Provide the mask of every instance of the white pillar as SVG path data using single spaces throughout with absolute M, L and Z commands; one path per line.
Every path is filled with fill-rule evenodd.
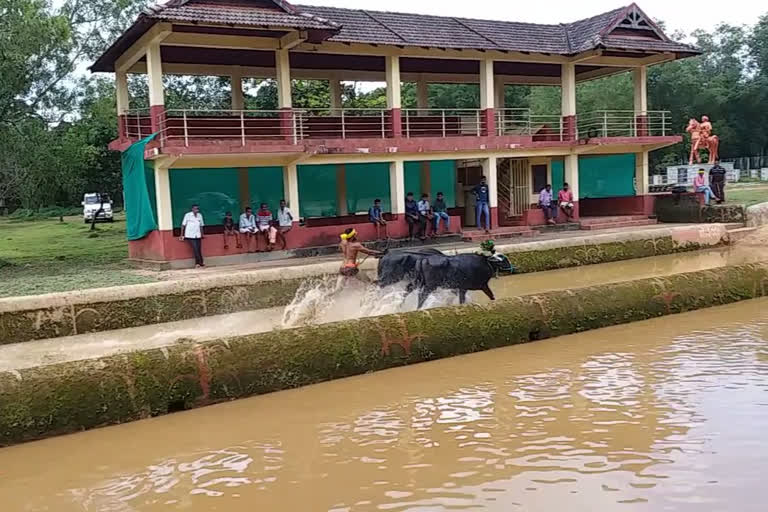
M 329 79 L 330 91 L 330 98 L 331 108 L 335 110 L 343 108 L 342 89 L 343 90 L 341 82 L 337 79 Z
M 425 115 L 427 114 L 426 110 L 429 108 L 428 91 L 428 83 L 420 77 L 417 83 L 417 108 L 420 110 L 419 115 Z
M 232 110 L 244 110 L 244 98 L 242 86 L 242 76 L 241 71 L 238 69 L 232 73 L 230 78 L 231 84 L 231 106 Z
M 389 175 L 390 179 L 390 198 L 392 213 L 395 214 L 405 214 L 404 163 L 401 159 L 396 161 L 390 162 L 390 171 Z
M 576 115 L 576 88 L 575 67 L 575 63 L 567 63 L 562 64 L 561 77 L 561 116 L 572 116 Z
M 146 52 L 149 93 L 149 102 L 150 106 L 164 106 L 164 93 L 162 77 L 162 66 L 160 48 L 159 42 L 148 47 Z
M 399 56 L 385 56 L 385 64 L 387 104 L 387 109 L 401 109 L 401 93 L 400 70 Z
M 633 69 L 634 100 L 634 108 L 636 115 L 647 111 L 647 66 L 642 66 Z
M 492 59 L 485 59 L 480 61 L 480 108 L 484 110 L 490 108 L 494 108 L 494 97 L 495 93 L 494 78 L 494 64 Z
M 276 50 L 276 77 L 278 97 L 278 109 L 292 108 L 291 83 L 290 67 L 289 54 L 288 50 Z
M 300 215 L 299 192 L 298 181 L 297 164 L 289 164 L 283 168 L 284 194 L 288 205 L 291 209 L 293 213 L 295 222 L 297 223 Z
M 494 103 L 496 109 L 502 109 L 506 108 L 505 99 L 505 83 L 501 81 L 496 81 L 495 86 L 495 98 Z
M 579 201 L 579 188 L 578 165 L 578 154 L 569 154 L 564 157 L 564 181 L 568 183 L 573 196 L 574 201 Z
M 643 151 L 635 154 L 635 191 L 636 195 L 647 195 L 649 192 L 649 164 L 648 151 Z
M 158 229 L 166 231 L 173 229 L 173 225 L 170 188 L 169 171 L 168 167 L 162 167 L 156 164 L 154 169 L 155 185 L 156 201 L 157 221 Z
M 498 206 L 497 181 L 497 158 L 492 156 L 482 160 L 482 168 L 483 174 L 486 178 L 488 186 L 489 198 L 489 206 L 493 208 Z
M 124 72 L 116 71 L 116 97 L 117 115 L 124 115 L 130 107 L 129 92 L 128 93 L 127 74 Z

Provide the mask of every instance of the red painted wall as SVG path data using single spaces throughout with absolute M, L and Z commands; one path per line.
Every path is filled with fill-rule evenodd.
M 581 216 L 602 216 L 625 215 L 652 215 L 654 210 L 654 203 L 655 197 L 651 195 L 643 195 L 639 196 L 618 197 L 594 199 L 581 199 Z

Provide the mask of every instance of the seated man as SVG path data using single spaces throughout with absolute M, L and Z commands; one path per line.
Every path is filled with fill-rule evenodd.
M 707 179 L 705 173 L 705 169 L 700 168 L 697 175 L 694 179 L 693 184 L 695 192 L 699 193 L 703 193 L 705 196 L 705 205 L 710 205 L 711 197 L 715 197 L 716 200 L 720 201 L 720 198 L 716 196 L 708 184 Z
M 236 229 L 231 212 L 227 211 L 223 220 L 223 225 L 224 229 L 223 233 L 224 241 L 224 249 L 228 249 L 228 237 L 234 237 L 235 239 L 237 248 L 242 248 L 240 241 L 239 234 Z
M 408 192 L 406 196 L 405 207 L 405 219 L 408 225 L 409 235 L 409 240 L 413 242 L 414 234 L 414 229 L 419 221 L 419 215 L 417 202 L 414 200 L 412 192 Z
M 256 226 L 256 230 L 263 235 L 267 243 L 266 251 L 271 251 L 273 248 L 276 240 L 277 230 L 272 223 L 273 217 L 266 203 L 261 203 L 260 208 L 256 215 L 257 222 Z
M 556 225 L 557 209 L 557 204 L 553 197 L 551 184 L 547 184 L 544 189 L 541 190 L 539 197 L 539 207 L 543 210 L 548 224 Z
M 380 199 L 375 199 L 372 207 L 368 210 L 369 221 L 375 226 L 377 234 L 377 239 L 381 239 L 381 231 L 383 227 L 384 237 L 389 238 L 387 228 L 387 223 L 383 217 L 383 213 L 381 209 L 381 203 Z
M 573 195 L 569 188 L 569 184 L 567 182 L 563 184 L 563 188 L 558 193 L 558 202 L 560 208 L 566 216 L 568 222 L 572 221 L 573 215 Z
M 292 211 L 288 208 L 285 200 L 281 199 L 279 203 L 279 208 L 277 212 L 277 215 L 279 231 L 283 234 L 288 233 L 292 229 L 293 225 L 294 219 Z
M 244 235 L 245 239 L 246 250 L 250 252 L 251 241 L 254 237 L 256 232 L 256 220 L 250 207 L 246 207 L 244 212 L 239 219 L 239 232 Z
M 422 241 L 426 239 L 428 223 L 428 221 L 432 219 L 432 215 L 431 206 L 429 202 L 429 196 L 427 193 L 423 193 L 420 200 L 417 205 L 417 207 L 419 214 L 419 236 Z
M 444 220 L 445 228 L 445 232 L 450 232 L 450 218 L 447 212 L 447 206 L 445 202 L 443 192 L 438 192 L 436 196 L 436 200 L 433 206 L 434 224 L 433 236 L 439 234 L 440 223 L 441 219 Z

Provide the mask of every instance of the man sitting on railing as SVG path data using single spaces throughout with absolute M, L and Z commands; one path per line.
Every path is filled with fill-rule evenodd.
M 546 184 L 545 188 L 541 190 L 539 197 L 539 206 L 544 212 L 547 223 L 552 225 L 556 224 L 557 210 L 557 204 L 553 197 L 551 184 Z
M 429 200 L 429 194 L 426 193 L 422 193 L 421 198 L 417 205 L 419 216 L 419 237 L 423 242 L 426 238 L 429 222 L 432 218 L 432 212 Z
M 446 233 L 450 231 L 450 218 L 447 212 L 447 206 L 445 202 L 443 193 L 438 191 L 434 205 L 433 203 L 434 225 L 433 236 L 437 235 L 439 231 L 441 220 L 444 220 Z

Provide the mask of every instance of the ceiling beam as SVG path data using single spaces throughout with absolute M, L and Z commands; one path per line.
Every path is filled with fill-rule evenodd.
M 280 49 L 287 50 L 291 49 L 297 46 L 307 40 L 308 36 L 306 31 L 293 31 L 281 37 L 279 41 L 279 45 Z
M 275 50 L 280 48 L 280 40 L 273 38 L 231 35 L 179 32 L 174 32 L 163 41 L 163 45 L 172 46 L 181 46 L 211 48 L 236 49 L 251 50 L 259 49 L 266 50 Z

